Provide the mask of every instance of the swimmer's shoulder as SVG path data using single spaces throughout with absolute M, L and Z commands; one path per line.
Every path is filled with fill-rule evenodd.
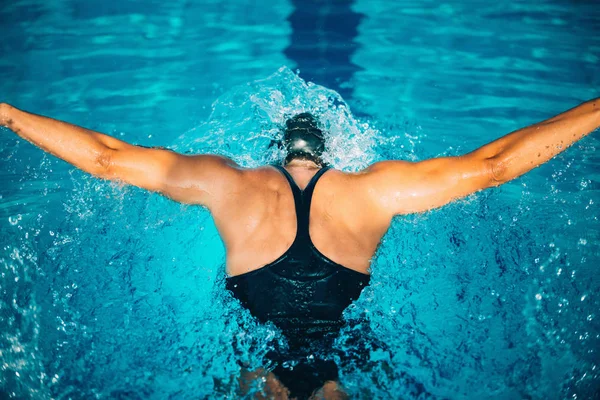
M 274 167 L 270 165 L 265 165 L 254 168 L 242 168 L 241 171 L 243 179 L 241 180 L 243 185 L 249 190 L 253 189 L 270 192 L 275 191 L 279 191 L 283 188 L 287 188 L 289 186 L 284 176 Z
M 379 179 L 385 178 L 386 173 L 390 168 L 394 168 L 386 162 L 379 162 L 357 172 L 350 172 L 337 169 L 331 167 L 320 177 L 316 190 L 323 193 L 328 192 L 342 192 L 353 193 L 354 196 L 360 197 L 363 191 L 368 195 L 369 188 L 373 182 Z M 270 191 L 283 189 L 286 190 L 290 187 L 284 176 L 274 167 L 270 165 L 266 165 L 255 168 L 240 168 L 243 178 L 241 180 L 242 184 L 247 186 Z M 394 161 L 393 166 L 397 167 L 400 162 Z
M 361 170 L 354 172 L 349 172 L 337 170 L 331 172 L 328 189 L 334 193 L 338 207 L 346 213 L 365 219 L 365 223 L 378 227 L 389 225 L 392 217 L 387 210 L 386 203 L 392 200 L 392 194 L 386 189 L 392 181 L 403 180 L 412 170 L 413 163 L 405 161 L 395 160 L 393 161 L 383 161 L 372 164 Z

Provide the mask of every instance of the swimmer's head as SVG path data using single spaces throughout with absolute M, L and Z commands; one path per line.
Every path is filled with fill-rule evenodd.
M 325 164 L 322 159 L 322 155 L 325 149 L 325 144 L 323 132 L 318 127 L 316 118 L 311 113 L 302 113 L 294 116 L 286 121 L 286 125 L 283 140 L 283 146 L 288 153 L 283 164 L 287 164 L 294 159 L 304 159 L 312 161 L 321 167 Z

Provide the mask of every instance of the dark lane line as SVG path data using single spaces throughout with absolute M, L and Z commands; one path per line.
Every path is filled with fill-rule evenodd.
M 338 91 L 347 102 L 352 98 L 352 89 L 345 84 L 350 82 L 355 72 L 363 69 L 352 63 L 351 59 L 353 54 L 359 45 L 354 40 L 358 33 L 358 26 L 364 15 L 353 11 L 351 7 L 353 1 L 325 0 L 292 0 L 295 9 L 288 19 L 292 27 L 291 42 L 284 52 L 287 57 L 296 62 L 300 75 L 304 80 L 316 83 Z

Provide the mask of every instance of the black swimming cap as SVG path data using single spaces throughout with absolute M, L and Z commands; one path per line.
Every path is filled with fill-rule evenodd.
M 294 116 L 286 121 L 286 125 L 283 142 L 284 146 L 287 151 L 287 156 L 285 160 L 285 165 L 295 158 L 301 158 L 310 160 L 320 165 L 325 165 L 321 158 L 325 148 L 325 143 L 323 133 L 318 127 L 316 118 L 311 113 L 302 113 Z

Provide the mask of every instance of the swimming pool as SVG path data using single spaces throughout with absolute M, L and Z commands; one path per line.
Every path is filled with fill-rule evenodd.
M 331 163 L 351 171 L 383 158 L 416 159 L 467 152 L 514 129 L 541 120 L 600 94 L 600 10 L 595 4 L 545 0 L 533 6 L 522 0 L 507 4 L 369 1 L 341 2 L 242 2 L 58 2 L 20 0 L 0 8 L 0 94 L 3 100 L 25 109 L 77 123 L 144 146 L 166 145 L 182 152 L 218 152 L 253 167 L 277 157 L 266 149 L 286 111 L 316 109 L 330 128 Z M 17 398 L 234 398 L 238 359 L 258 367 L 270 341 L 278 338 L 275 328 L 256 324 L 224 290 L 223 249 L 208 212 L 135 189 L 93 179 L 2 130 L 0 205 L 0 395 Z M 336 347 L 350 352 L 356 350 L 355 337 L 368 333 L 366 343 L 385 342 L 385 349 L 373 349 L 367 369 L 344 364 L 341 381 L 353 398 L 416 398 L 415 386 L 422 386 L 431 398 L 590 398 L 600 390 L 599 361 L 600 336 L 597 268 L 600 264 L 598 134 L 587 137 L 551 162 L 514 181 L 428 213 L 396 219 L 373 264 L 372 285 L 346 314 L 350 323 Z

